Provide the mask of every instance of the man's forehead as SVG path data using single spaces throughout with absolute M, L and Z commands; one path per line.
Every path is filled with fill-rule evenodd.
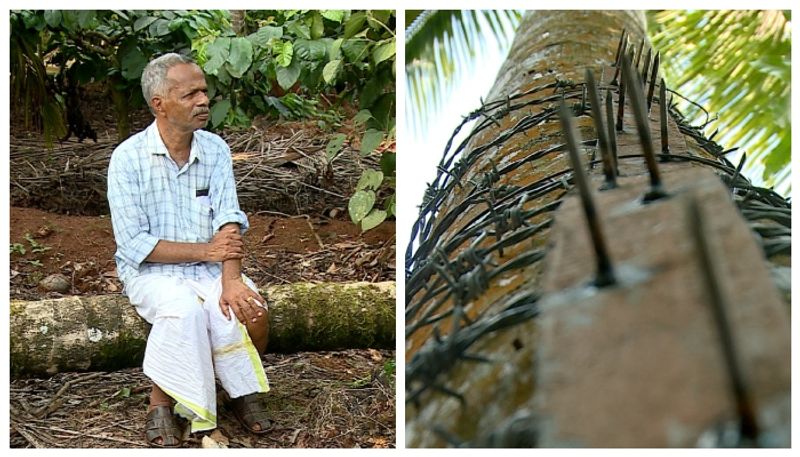
M 180 63 L 169 68 L 167 75 L 168 78 L 176 81 L 199 79 L 205 79 L 204 74 L 199 66 L 193 63 Z

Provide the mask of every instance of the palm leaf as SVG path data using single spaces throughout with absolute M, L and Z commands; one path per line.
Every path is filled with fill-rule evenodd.
M 747 149 L 749 162 L 744 171 L 751 176 L 759 172 L 766 185 L 776 185 L 781 193 L 788 193 L 790 168 L 790 15 L 780 11 L 667 11 L 648 12 L 649 27 L 653 45 L 662 51 L 666 79 L 677 91 L 696 101 L 718 117 L 707 126 L 707 132 L 719 131 L 716 140 L 725 147 L 740 146 Z M 702 123 L 705 119 L 695 107 L 687 105 L 680 108 Z
M 456 10 L 430 11 L 411 10 L 406 13 L 406 62 L 407 106 L 406 113 L 407 125 L 416 133 L 424 135 L 430 119 L 434 117 L 450 96 L 460 74 L 468 74 L 478 70 L 479 56 L 491 46 L 498 46 L 503 49 L 509 46 L 522 12 L 500 10 L 486 11 Z

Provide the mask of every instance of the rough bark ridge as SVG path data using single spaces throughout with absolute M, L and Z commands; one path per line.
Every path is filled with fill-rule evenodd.
M 10 348 L 12 374 L 50 375 L 61 371 L 108 370 L 141 365 L 149 328 L 123 295 L 76 297 L 32 302 L 11 301 Z M 395 334 L 395 284 L 391 282 L 378 283 L 326 284 L 297 284 L 268 287 L 261 294 L 269 300 L 271 330 L 268 350 L 272 352 L 290 352 L 306 350 L 330 350 L 346 348 L 394 348 Z
M 554 429 L 537 423 L 543 400 L 536 401 L 542 348 L 538 315 L 557 290 L 544 290 L 542 273 L 552 262 L 554 240 L 550 232 L 555 213 L 575 182 L 557 115 L 562 99 L 575 115 L 585 163 L 591 161 L 590 177 L 602 177 L 593 119 L 589 114 L 584 72 L 590 68 L 598 78 L 601 95 L 612 94 L 611 115 L 605 125 L 616 123 L 619 105 L 624 106 L 618 129 L 608 129 L 618 148 L 620 182 L 636 180 L 648 173 L 630 102 L 620 99 L 628 91 L 620 89 L 623 79 L 612 66 L 623 28 L 632 46 L 622 46 L 622 54 L 632 53 L 637 71 L 650 70 L 643 14 L 627 12 L 547 12 L 531 12 L 520 24 L 514 44 L 485 105 L 466 119 L 478 119 L 469 139 L 450 152 L 449 144 L 440 165 L 440 174 L 428 190 L 406 256 L 406 397 L 406 443 L 409 447 L 450 445 L 512 447 L 555 443 L 545 435 Z M 790 204 L 769 190 L 754 188 L 725 157 L 721 147 L 702 135 L 701 129 L 689 127 L 665 99 L 653 103 L 651 122 L 655 126 L 668 117 L 652 113 L 663 106 L 672 116 L 664 126 L 672 148 L 660 151 L 661 167 L 679 175 L 701 165 L 718 173 L 731 192 L 738 207 L 762 241 L 757 262 L 767 258 L 788 267 Z M 658 435 L 659 441 L 637 441 L 640 446 L 678 445 L 691 446 L 699 442 L 695 429 L 687 432 L 678 425 Z M 636 222 L 643 225 L 677 224 L 652 215 Z M 645 211 L 640 199 L 613 211 Z M 597 419 L 614 412 L 585 410 L 583 415 Z M 636 299 L 644 306 L 659 306 L 645 294 Z M 595 265 L 594 253 L 587 248 L 583 264 Z M 683 432 L 680 440 L 668 440 L 663 433 Z M 651 141 L 657 145 L 662 133 L 656 128 Z M 785 310 L 771 310 L 779 323 Z M 602 395 L 603 380 L 597 380 L 597 395 Z M 574 445 L 588 445 L 591 441 L 578 439 Z M 788 332 L 779 332 L 778 347 Z M 604 445 L 620 445 L 608 439 Z M 782 377 L 778 391 L 786 385 Z M 772 291 L 772 284 L 760 284 Z

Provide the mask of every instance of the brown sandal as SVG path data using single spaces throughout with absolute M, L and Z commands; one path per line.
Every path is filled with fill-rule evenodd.
M 267 414 L 267 409 L 264 400 L 263 395 L 258 393 L 254 393 L 239 397 L 229 400 L 229 406 L 240 423 L 250 432 L 256 434 L 264 434 L 268 432 L 271 426 L 271 422 Z M 259 426 L 260 430 L 254 429 L 255 424 Z
M 146 418 L 146 432 L 145 434 L 148 445 L 161 448 L 178 448 L 181 444 L 182 431 L 178 425 L 176 419 L 173 414 L 171 406 L 167 405 L 158 405 L 148 412 Z M 161 443 L 156 442 L 157 438 L 161 438 Z

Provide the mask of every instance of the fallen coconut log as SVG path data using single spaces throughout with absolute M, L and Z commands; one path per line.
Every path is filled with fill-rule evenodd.
M 110 370 L 141 365 L 149 326 L 137 313 L 126 297 L 120 294 L 28 301 L 12 300 L 10 308 L 10 358 L 12 375 L 50 375 L 62 371 Z M 261 291 L 270 305 L 270 338 L 268 350 L 272 352 L 287 352 L 352 348 L 392 348 L 395 340 L 395 282 L 376 283 L 321 284 L 301 283 L 269 287 Z

